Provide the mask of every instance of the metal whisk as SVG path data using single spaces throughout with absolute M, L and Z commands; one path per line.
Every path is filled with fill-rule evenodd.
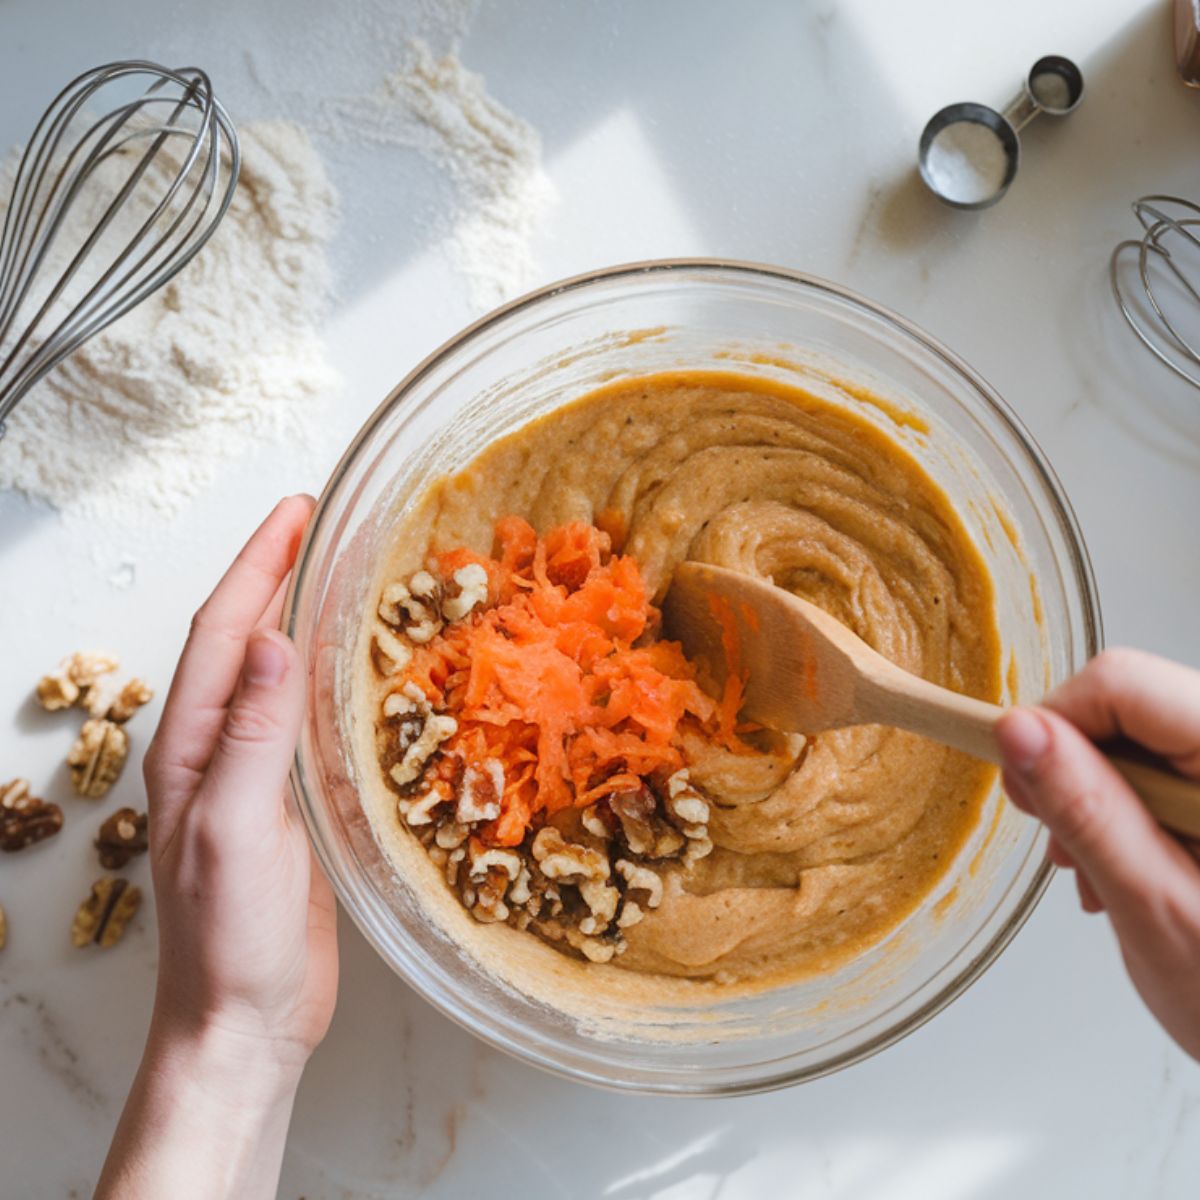
M 1159 361 L 1196 388 L 1200 387 L 1200 292 L 1192 281 L 1200 281 L 1200 207 L 1182 198 L 1166 195 L 1150 195 L 1133 203 L 1133 210 L 1144 231 L 1142 238 L 1123 241 L 1115 247 L 1110 262 L 1110 278 L 1116 301 L 1130 328 Z M 1132 270 L 1134 252 L 1137 266 L 1136 276 Z
M 89 338 L 126 313 L 174 277 L 210 239 L 234 196 L 241 161 L 236 132 L 204 71 L 192 67 L 174 70 L 146 61 L 120 61 L 92 69 L 65 86 L 41 118 L 20 159 L 0 236 L 0 437 L 9 412 L 34 385 Z M 73 205 L 98 203 L 104 205 L 100 219 L 88 228 L 71 216 Z M 49 270 L 54 262 L 65 264 L 55 275 Z

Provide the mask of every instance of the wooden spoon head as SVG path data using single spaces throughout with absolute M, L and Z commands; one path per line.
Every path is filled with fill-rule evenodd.
M 866 718 L 857 709 L 861 669 L 891 665 L 828 613 L 765 580 L 707 564 L 686 562 L 677 567 L 663 606 L 666 633 L 681 642 L 689 658 L 705 660 L 719 680 L 731 669 L 746 676 L 743 716 L 772 728 L 810 733 L 862 723 Z

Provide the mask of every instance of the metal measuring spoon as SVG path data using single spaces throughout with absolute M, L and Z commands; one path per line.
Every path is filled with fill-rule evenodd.
M 995 203 L 1006 193 L 1020 166 L 1019 132 L 1039 113 L 1063 117 L 1076 108 L 1083 94 L 1083 79 L 1078 67 L 1064 56 L 1052 55 L 1040 58 L 1029 71 L 1019 94 L 1000 112 L 988 106 L 971 102 L 953 104 L 939 111 L 928 121 L 919 141 L 919 171 L 924 182 L 940 200 L 958 209 L 979 209 Z

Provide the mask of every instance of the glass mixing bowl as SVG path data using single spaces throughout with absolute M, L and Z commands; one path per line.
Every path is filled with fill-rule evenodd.
M 956 355 L 903 319 L 830 283 L 779 268 L 708 260 L 673 260 L 618 267 L 569 280 L 524 297 L 480 320 L 427 358 L 383 401 L 349 448 L 324 491 L 299 556 L 286 609 L 286 627 L 304 656 L 310 701 L 292 775 L 293 791 L 322 864 L 348 913 L 379 953 L 409 985 L 459 1024 L 498 1048 L 568 1077 L 615 1088 L 674 1094 L 736 1094 L 800 1082 L 854 1063 L 912 1031 L 947 1005 L 993 962 L 1031 912 L 1049 880 L 1045 833 L 992 790 L 977 829 L 933 894 L 883 942 L 835 972 L 766 991 L 699 1003 L 638 1003 L 587 1021 L 556 1004 L 553 986 L 526 987 L 519 974 L 483 965 L 452 922 L 431 916 L 418 883 L 395 869 L 376 841 L 359 800 L 361 778 L 377 764 L 355 761 L 349 707 L 352 657 L 375 568 L 399 518 L 436 477 L 462 467 L 491 441 L 609 379 L 681 366 L 739 371 L 796 383 L 858 411 L 911 451 L 948 493 L 992 571 L 1004 657 L 1005 703 L 1035 698 L 1080 667 L 1100 644 L 1100 621 L 1091 566 L 1069 503 L 1044 457 L 1006 403 Z M 523 936 L 495 927 L 476 927 L 471 936 Z

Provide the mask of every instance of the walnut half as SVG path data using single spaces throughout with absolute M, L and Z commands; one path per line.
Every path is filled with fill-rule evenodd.
M 60 806 L 32 796 L 28 780 L 16 779 L 0 788 L 0 849 L 10 852 L 18 851 L 57 834 L 63 826 L 63 816 Z
M 589 913 L 579 923 L 579 933 L 590 938 L 605 932 L 616 915 L 620 894 L 610 883 L 611 868 L 607 857 L 596 849 L 565 840 L 557 829 L 547 824 L 538 832 L 531 846 L 532 854 L 545 878 L 560 884 L 574 884 Z M 593 961 L 602 961 L 591 956 L 586 946 L 576 945 Z
M 456 821 L 462 824 L 494 820 L 501 815 L 501 798 L 504 792 L 505 780 L 503 766 L 499 760 L 488 758 L 482 764 L 482 770 L 476 770 L 472 765 L 465 768 L 460 782 L 456 806 Z
M 73 921 L 71 933 L 73 945 L 79 949 L 92 943 L 106 949 L 112 947 L 122 936 L 126 926 L 141 904 L 141 889 L 130 885 L 126 879 L 118 877 L 103 877 L 93 884 L 89 895 L 80 906 Z
M 393 628 L 401 630 L 415 643 L 424 644 L 432 640 L 444 625 L 441 612 L 442 586 L 429 572 L 422 570 L 415 573 L 407 582 L 397 581 L 390 584 L 384 589 L 377 611 L 380 619 Z
M 136 677 L 127 681 L 119 690 L 104 711 L 99 711 L 89 703 L 89 710 L 93 716 L 105 717 L 114 723 L 122 724 L 130 719 L 138 709 L 153 699 L 153 690 L 142 680 Z
M 47 711 L 59 711 L 69 708 L 79 700 L 80 689 L 70 678 L 68 674 L 60 668 L 42 678 L 36 686 L 36 695 L 39 702 Z
M 119 776 L 128 755 L 129 745 L 128 735 L 120 725 L 103 718 L 91 718 L 83 725 L 79 737 L 66 758 L 73 786 L 79 795 L 91 798 L 102 798 Z
M 684 849 L 686 837 L 658 814 L 658 798 L 644 782 L 636 791 L 623 791 L 610 794 L 607 798 L 609 807 L 620 823 L 626 841 L 632 853 L 652 859 L 672 858 Z
M 709 804 L 690 782 L 688 769 L 684 768 L 668 777 L 664 805 L 671 819 L 681 830 L 688 840 L 683 856 L 683 863 L 689 867 L 712 852 L 714 844 L 708 834 L 708 824 L 710 816 Z
M 147 814 L 138 812 L 128 807 L 123 807 L 110 815 L 101 825 L 95 845 L 98 850 L 101 864 L 105 869 L 114 870 L 123 868 L 133 856 L 143 853 L 148 849 Z
M 399 691 L 391 693 L 383 703 L 383 716 L 386 721 L 398 723 L 402 735 L 397 748 L 402 751 L 399 761 L 390 767 L 389 773 L 392 780 L 398 787 L 407 787 L 420 779 L 428 762 L 437 751 L 440 745 L 457 731 L 457 723 L 454 718 L 434 712 L 429 701 L 418 685 L 409 682 Z
M 486 570 L 479 563 L 470 563 L 454 572 L 452 580 L 458 589 L 457 594 L 444 598 L 442 605 L 442 614 L 447 621 L 453 622 L 461 620 L 477 607 L 484 604 L 488 597 L 488 578 Z
M 71 707 L 89 692 L 97 683 L 100 678 L 116 670 L 119 661 L 113 656 L 102 652 L 85 652 L 81 651 L 64 658 L 54 670 L 39 681 L 36 690 L 38 701 L 49 711 L 56 711 Z
M 605 856 L 597 850 L 577 843 L 567 841 L 555 827 L 546 824 L 535 836 L 531 848 L 533 857 L 546 877 L 557 882 L 572 883 L 587 882 L 601 882 L 609 879 L 610 867 Z
M 619 929 L 628 928 L 640 922 L 645 915 L 646 910 L 657 908 L 661 902 L 664 890 L 662 880 L 656 872 L 627 860 L 621 859 L 616 862 L 616 870 L 625 883 L 625 888 L 621 910 L 616 922 Z

